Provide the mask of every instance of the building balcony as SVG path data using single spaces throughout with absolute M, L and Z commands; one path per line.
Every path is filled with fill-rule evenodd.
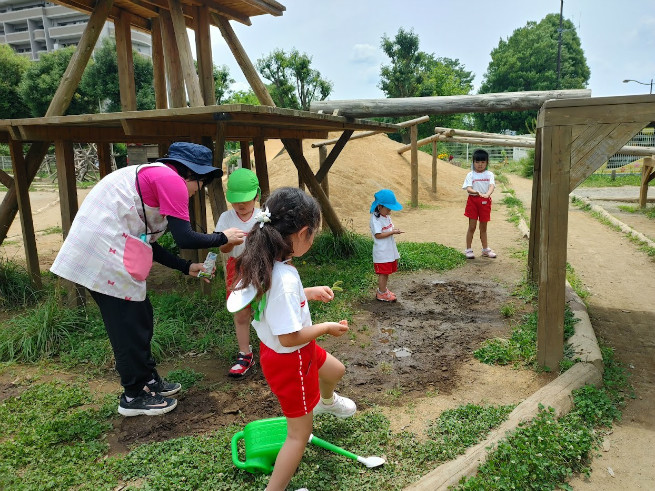
M 30 19 L 38 18 L 42 18 L 44 9 L 40 7 L 31 8 L 22 10 L 5 12 L 0 14 L 0 23 L 8 23 L 25 22 Z
M 37 29 L 33 31 L 33 37 L 35 41 L 45 41 L 45 30 L 43 29 Z
M 7 44 L 25 43 L 29 43 L 30 39 L 30 35 L 28 31 L 21 31 L 23 32 L 9 33 L 5 34 Z
M 85 24 L 76 24 L 74 25 L 51 27 L 48 32 L 51 38 L 55 39 L 80 38 L 86 26 Z
M 52 19 L 57 18 L 64 18 L 70 16 L 77 16 L 81 14 L 77 11 L 63 6 L 56 5 L 58 6 L 51 6 L 44 8 L 45 16 Z

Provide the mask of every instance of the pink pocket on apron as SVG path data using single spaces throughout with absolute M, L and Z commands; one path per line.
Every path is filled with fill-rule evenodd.
M 153 260 L 153 256 L 152 247 L 144 242 L 132 236 L 128 235 L 126 240 L 123 258 L 123 263 L 127 272 L 137 281 L 144 281 L 148 276 L 152 266 Z

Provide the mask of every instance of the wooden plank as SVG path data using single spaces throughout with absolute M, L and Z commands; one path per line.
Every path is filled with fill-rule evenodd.
M 231 51 L 236 61 L 240 67 L 250 86 L 252 88 L 260 103 L 265 106 L 275 106 L 268 90 L 260 78 L 258 74 L 231 26 L 228 20 L 216 14 L 212 14 L 212 18 L 216 24 Z
M 175 38 L 178 48 L 183 77 L 186 85 L 186 90 L 191 106 L 203 106 L 204 103 L 191 51 L 189 39 L 186 30 L 186 26 L 180 0 L 168 0 Z
M 335 163 L 336 159 L 345 146 L 348 141 L 351 137 L 354 131 L 351 130 L 345 130 L 339 138 L 337 144 L 333 148 L 330 153 L 327 157 L 324 162 L 322 162 L 318 171 L 316 174 L 316 178 L 319 183 L 322 183 L 325 178 L 326 178 L 331 167 Z
M 213 76 L 213 67 L 209 12 L 207 7 L 201 7 L 196 8 L 196 26 L 195 30 L 196 48 L 196 54 L 198 69 L 198 75 L 201 93 L 205 105 L 216 105 L 215 86 L 215 82 Z
M 655 156 L 651 157 L 647 157 L 643 159 L 642 168 L 642 173 L 640 186 L 639 203 L 640 208 L 645 208 L 647 203 L 648 184 L 655 176 L 653 173 L 655 166 Z
M 153 82 L 155 94 L 155 105 L 157 109 L 164 109 L 168 107 L 166 85 L 166 70 L 161 27 L 161 19 L 157 17 L 152 19 L 152 35 L 151 33 L 152 47 L 153 75 Z
M 429 116 L 422 116 L 422 117 L 398 123 L 397 124 L 398 127 L 407 127 L 429 121 Z M 367 131 L 361 133 L 353 134 L 350 138 L 350 140 L 358 139 L 383 133 L 379 131 Z M 339 137 L 325 141 L 312 143 L 312 148 L 315 148 L 336 143 L 339 141 Z
M 136 98 L 136 92 L 134 74 L 134 65 L 129 14 L 126 10 L 122 10 L 120 15 L 115 21 L 115 32 L 120 95 L 122 111 L 134 111 L 137 109 Z
M 418 206 L 418 155 L 417 134 L 418 136 L 417 126 L 412 126 L 410 129 L 411 153 L 410 165 L 411 173 L 411 206 L 415 208 Z
M 21 143 L 14 140 L 9 143 L 11 155 L 15 186 L 17 190 L 17 200 L 20 216 L 27 269 L 31 282 L 35 287 L 40 289 L 42 286 L 38 256 L 29 194 L 29 185 L 27 171 Z
M 316 198 L 320 205 L 323 217 L 327 222 L 334 235 L 343 235 L 344 230 L 338 218 L 327 197 L 312 173 L 311 169 L 302 152 L 302 143 L 300 140 L 284 139 L 282 141 L 287 151 L 303 180 L 308 187 L 312 195 Z
M 538 120 L 538 125 L 544 126 L 547 119 L 549 126 L 570 125 L 581 125 L 612 123 L 625 123 L 648 122 L 655 121 L 655 96 L 649 96 L 651 102 L 630 103 L 599 106 L 599 105 L 571 107 L 550 107 L 548 104 L 544 105 L 543 115 Z
M 179 108 L 186 107 L 186 94 L 184 88 L 184 79 L 182 73 L 182 69 L 178 47 L 175 37 L 173 23 L 169 11 L 162 11 L 160 14 L 162 39 L 165 65 L 168 82 L 168 103 L 171 108 Z
M 571 128 L 564 126 L 549 126 L 543 128 L 541 198 L 541 216 L 539 246 L 539 287 L 537 341 L 537 360 L 540 365 L 555 371 L 563 355 L 563 334 L 565 299 L 565 281 L 567 246 L 568 206 L 570 160 L 571 148 Z
M 586 152 L 580 151 L 575 152 L 576 161 L 573 160 L 573 150 L 572 150 L 569 191 L 573 190 L 590 175 L 594 172 L 613 155 L 622 148 L 624 144 L 642 130 L 647 123 L 642 122 L 616 125 L 603 125 L 613 129 L 608 134 L 600 139 L 594 137 L 588 142 L 584 144 L 583 148 L 589 149 Z
M 250 146 L 248 140 L 240 141 L 240 146 L 241 164 L 242 168 L 251 169 L 250 152 Z
M 438 158 L 437 153 L 437 143 L 435 140 L 432 144 L 432 192 L 435 193 L 437 192 L 437 162 Z
M 253 144 L 255 164 L 255 170 L 259 183 L 261 191 L 260 203 L 266 199 L 270 193 L 270 186 L 268 173 L 266 152 L 264 139 L 258 137 L 253 140 Z
M 572 141 L 571 160 L 573 168 L 577 162 L 585 158 L 586 155 L 593 151 L 594 147 L 602 143 L 615 128 L 619 126 L 619 123 L 609 124 L 586 125 L 586 130 L 576 139 Z
M 532 191 L 529 240 L 527 265 L 528 273 L 528 280 L 533 283 L 538 285 L 539 279 L 539 250 L 540 238 L 542 179 L 541 175 L 542 141 L 542 128 L 537 128 L 536 136 Z
M 319 164 L 321 168 L 327 159 L 328 155 L 327 154 L 327 149 L 325 145 L 317 147 L 319 148 Z M 324 178 L 320 182 L 322 188 L 329 200 L 329 175 L 326 173 Z M 324 219 L 322 222 L 322 227 L 323 231 L 327 231 L 329 227 L 326 221 Z
M 5 187 L 10 188 L 14 186 L 14 181 L 12 177 L 4 171 L 5 170 L 0 169 L 0 183 L 5 186 Z
M 107 175 L 112 172 L 111 163 L 111 144 L 104 142 L 96 142 L 97 153 L 99 165 L 99 172 L 101 179 Z

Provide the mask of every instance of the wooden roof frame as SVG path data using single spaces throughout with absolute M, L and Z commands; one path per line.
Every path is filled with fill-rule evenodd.
M 529 274 L 539 286 L 537 341 L 537 361 L 541 365 L 556 371 L 563 356 L 567 238 L 569 193 L 596 170 L 642 129 L 655 121 L 655 95 L 559 100 L 547 101 L 539 111 L 537 123 L 528 262 Z

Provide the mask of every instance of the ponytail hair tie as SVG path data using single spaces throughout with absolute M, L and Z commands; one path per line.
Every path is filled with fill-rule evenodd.
M 270 223 L 271 221 L 271 214 L 268 207 L 266 207 L 265 210 L 261 211 L 261 209 L 255 216 L 255 221 L 259 223 L 260 228 L 264 228 L 263 227 L 265 223 Z

